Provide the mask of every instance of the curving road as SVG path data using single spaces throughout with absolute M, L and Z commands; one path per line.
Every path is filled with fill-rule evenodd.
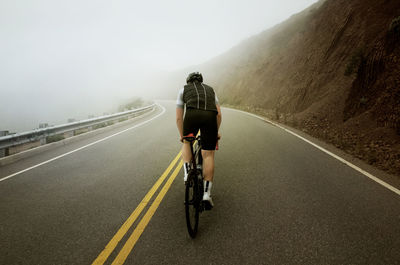
M 56 148 L 0 168 L 0 202 L 0 264 L 238 264 L 400 264 L 400 196 L 318 149 L 281 129 L 254 117 L 233 110 L 223 109 L 222 138 L 216 160 L 216 175 L 213 188 L 214 210 L 202 214 L 197 239 L 191 239 L 186 232 L 183 201 L 184 193 L 183 176 L 177 156 L 180 148 L 175 125 L 175 107 L 173 102 L 162 102 L 157 111 L 87 139 Z M 6 179 L 10 175 L 84 146 L 87 147 Z M 93 145 L 87 144 L 112 136 Z

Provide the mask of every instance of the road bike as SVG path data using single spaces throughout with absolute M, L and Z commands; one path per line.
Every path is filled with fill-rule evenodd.
M 203 188 L 203 180 L 202 163 L 203 161 L 201 151 L 201 139 L 200 135 L 196 137 L 192 134 L 189 135 L 182 138 L 189 142 L 192 156 L 188 169 L 188 175 L 187 180 L 185 183 L 185 209 L 187 228 L 190 236 L 193 238 L 196 236 L 198 230 L 199 220 L 199 215 L 205 208 L 202 198 L 203 198 L 204 189 Z

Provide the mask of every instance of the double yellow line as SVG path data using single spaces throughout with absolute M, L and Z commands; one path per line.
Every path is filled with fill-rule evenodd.
M 162 184 L 179 160 L 179 163 L 147 211 L 125 243 L 120 251 L 112 263 L 112 265 L 119 264 L 123 264 L 151 219 L 180 170 L 182 166 L 182 162 L 180 159 L 181 153 L 180 151 L 168 167 L 135 209 L 104 249 L 94 261 L 91 265 L 97 265 L 104 264 L 108 258 L 131 227 L 150 201 L 153 196 L 160 186 Z

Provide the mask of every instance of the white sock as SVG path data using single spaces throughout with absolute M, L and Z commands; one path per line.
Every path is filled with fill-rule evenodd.
M 212 182 L 210 181 L 204 181 L 204 193 L 208 193 L 209 196 L 211 196 L 211 194 Z
M 184 179 L 186 182 L 188 175 L 189 167 L 189 163 L 184 163 L 183 172 L 184 170 Z

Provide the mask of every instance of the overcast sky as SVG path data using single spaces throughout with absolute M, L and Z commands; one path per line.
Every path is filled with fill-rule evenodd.
M 271 27 L 312 4 L 317 0 L 237 0 L 223 1 L 213 0 L 193 1 L 187 0 L 151 1 L 121 1 L 81 0 L 77 1 L 35 0 L 0 0 L 0 130 L 17 131 L 31 129 L 41 122 L 59 123 L 65 121 L 67 117 L 81 118 L 91 113 L 98 114 L 109 110 L 114 102 L 133 96 L 151 96 L 151 82 L 146 81 L 148 77 L 154 78 L 154 71 L 171 71 L 204 62 L 224 52 L 244 39 Z

